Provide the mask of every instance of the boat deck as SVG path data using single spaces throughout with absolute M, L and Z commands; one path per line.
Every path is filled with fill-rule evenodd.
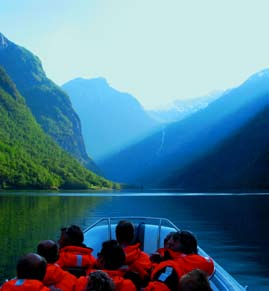
M 99 220 L 84 231 L 85 242 L 87 246 L 93 248 L 93 255 L 96 257 L 102 246 L 102 242 L 111 239 L 116 239 L 115 234 L 115 229 L 118 221 L 123 220 L 133 221 L 136 229 L 136 240 L 140 240 L 142 250 L 150 255 L 163 246 L 164 238 L 172 231 L 179 231 L 179 228 L 169 220 L 165 218 L 145 217 L 111 217 L 109 218 L 103 218 Z M 237 291 L 246 290 L 247 288 L 242 286 L 214 260 L 215 268 L 214 274 L 209 278 L 211 286 L 214 291 L 224 290 L 231 291 Z M 206 252 L 200 248 L 198 248 L 200 256 L 209 256 Z

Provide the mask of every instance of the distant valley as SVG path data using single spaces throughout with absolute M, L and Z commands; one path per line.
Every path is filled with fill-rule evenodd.
M 217 99 L 204 108 L 184 119 L 167 125 L 156 133 L 140 142 L 133 145 L 99 164 L 106 176 L 117 181 L 136 185 L 141 187 L 170 188 L 193 191 L 212 191 L 227 191 L 252 189 L 250 190 L 268 189 L 269 183 L 262 169 L 268 168 L 268 150 L 266 133 L 268 124 L 267 111 L 269 104 L 269 71 L 265 70 L 252 76 L 240 86 L 226 91 Z M 244 142 L 246 143 L 243 156 L 241 155 Z M 219 174 L 218 179 L 211 174 Z M 252 144 L 248 146 L 247 141 L 251 140 Z M 238 157 L 236 162 L 231 157 Z M 255 156 L 252 152 L 251 148 L 255 150 Z M 211 164 L 207 162 L 210 156 Z M 229 144 L 230 151 L 226 150 Z M 260 136 L 255 132 L 260 131 Z M 250 179 L 252 174 L 255 179 Z
M 147 112 L 154 118 L 158 121 L 164 123 L 169 123 L 181 120 L 202 109 L 206 107 L 212 102 L 223 94 L 222 92 L 215 92 L 206 96 L 199 97 L 187 99 L 176 100 L 170 104 L 167 105 L 162 108 L 153 110 L 148 110 Z
M 26 49 L 7 39 L 4 35 L 0 34 L 0 187 L 4 189 L 14 188 L 61 189 L 104 189 L 121 187 L 116 182 L 128 187 L 164 189 L 175 189 L 179 191 L 229 192 L 236 191 L 266 191 L 269 187 L 268 171 L 269 165 L 269 141 L 267 133 L 269 129 L 269 69 L 254 74 L 238 87 L 194 99 L 175 101 L 172 107 L 160 110 L 145 110 L 135 97 L 128 93 L 121 92 L 114 88 L 103 78 L 86 79 L 78 78 L 68 81 L 61 88 L 46 76 L 39 58 Z
M 83 133 L 88 154 L 97 162 L 106 158 L 145 137 L 158 128 L 160 124 L 146 112 L 138 101 L 132 95 L 118 91 L 110 86 L 105 79 L 101 78 L 91 79 L 85 79 L 79 78 L 70 81 L 63 85 L 62 87 L 70 97 L 74 108 L 80 117 Z

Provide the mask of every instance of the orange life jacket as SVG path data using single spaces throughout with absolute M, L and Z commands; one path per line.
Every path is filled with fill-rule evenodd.
M 44 285 L 41 281 L 32 279 L 12 279 L 12 280 L 5 282 L 0 289 L 2 291 L 30 291 L 28 290 L 35 291 L 50 291 L 50 289 Z
M 182 256 L 182 253 L 178 251 L 175 251 L 171 249 L 167 248 L 161 248 L 157 250 L 158 254 L 159 252 L 162 257 L 168 257 L 168 259 L 175 259 Z
M 71 291 L 75 290 L 75 286 L 77 281 L 77 278 L 73 275 L 68 272 L 63 270 L 59 265 L 55 264 L 47 264 L 47 267 L 45 276 L 43 280 L 44 285 L 49 286 L 53 285 L 57 288 L 59 288 L 63 291 Z
M 176 275 L 176 277 L 174 277 L 175 282 L 174 291 L 176 288 L 176 286 L 179 286 L 181 275 L 182 277 L 182 271 L 180 267 L 176 261 L 172 259 L 168 260 L 166 260 L 160 263 L 155 265 L 154 269 L 152 271 L 151 276 L 151 280 L 160 282 L 167 286 L 167 287 L 170 291 L 170 288 L 165 284 L 169 283 L 165 281 L 170 278 L 168 277 L 173 274 L 172 272 L 174 271 Z M 158 272 L 158 276 L 157 274 Z
M 157 281 L 151 281 L 153 282 L 149 282 L 149 283 L 146 287 L 141 290 L 145 291 L 170 291 L 170 288 L 169 290 L 168 286 L 161 282 Z
M 148 255 L 139 248 L 140 247 L 140 243 L 136 243 L 138 244 L 131 245 L 124 247 L 123 248 L 124 251 L 126 256 L 125 262 L 128 266 L 130 271 L 137 272 L 139 276 L 143 279 L 148 276 L 152 266 L 152 262 L 150 260 L 149 255 Z
M 136 291 L 136 288 L 134 284 L 131 280 L 127 279 L 124 279 L 122 275 L 123 275 L 121 270 L 102 270 L 105 272 L 111 277 L 115 284 L 115 290 L 118 291 Z
M 167 248 L 159 248 L 155 253 L 151 254 L 150 258 L 152 262 L 152 267 L 153 269 L 156 265 L 165 260 L 174 259 L 181 255 L 181 253 L 177 252 Z
M 196 254 L 190 254 L 188 255 L 184 254 L 180 254 L 182 255 L 174 259 L 180 266 L 182 270 L 183 273 L 185 274 L 197 268 L 203 271 L 209 276 L 213 275 L 214 271 L 214 263 L 212 259 L 208 257 L 206 257 Z
M 64 269 L 66 269 L 70 267 L 80 267 L 86 269 L 87 273 L 89 273 L 93 267 L 94 263 L 95 264 L 96 260 L 92 254 L 92 248 L 73 246 L 67 246 L 62 248 L 61 247 L 59 254 L 59 258 L 57 262 L 58 265 Z
M 150 277 L 153 278 L 155 273 L 166 266 L 170 266 L 174 268 L 180 278 L 182 277 L 181 276 L 193 270 L 198 268 L 205 272 L 209 276 L 211 276 L 214 272 L 214 263 L 212 259 L 208 257 L 204 257 L 200 255 L 196 254 L 191 254 L 187 255 L 179 252 L 171 251 L 171 254 L 174 255 L 174 259 L 167 260 L 155 265 L 155 266 Z
M 76 283 L 75 290 L 76 291 L 84 291 L 87 285 L 89 280 L 88 276 L 82 276 L 78 278 Z

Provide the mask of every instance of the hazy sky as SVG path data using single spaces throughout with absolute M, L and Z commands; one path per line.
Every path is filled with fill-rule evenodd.
M 60 85 L 76 77 L 94 78 L 100 76 L 106 78 L 113 88 L 133 94 L 147 109 L 164 104 L 176 99 L 202 96 L 216 90 L 228 89 L 241 83 L 252 74 L 269 66 L 269 1 L 263 0 L 72 0 L 0 0 L 0 31 L 12 41 L 27 48 L 40 58 L 48 77 Z

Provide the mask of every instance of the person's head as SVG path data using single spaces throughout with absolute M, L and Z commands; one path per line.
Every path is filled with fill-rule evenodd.
M 125 254 L 123 249 L 116 240 L 109 240 L 104 242 L 103 242 L 101 251 L 98 254 L 97 262 L 97 266 L 102 269 L 112 270 L 116 270 L 122 266 L 124 264 L 125 260 Z
M 121 244 L 127 244 L 125 245 L 131 244 L 134 238 L 134 226 L 131 222 L 123 220 L 121 222 L 120 220 L 116 227 L 116 238 L 120 245 Z
M 17 273 L 17 278 L 20 279 L 35 279 L 41 281 L 43 280 L 44 276 L 45 276 L 47 263 L 45 259 L 39 255 L 34 253 L 30 253 L 20 258 L 18 261 L 16 269 Z
M 174 233 L 168 241 L 167 244 L 168 244 L 170 249 L 181 252 L 185 254 L 197 254 L 198 250 L 197 241 L 196 237 L 189 231 L 183 230 L 175 233 Z
M 61 236 L 59 240 L 59 244 L 61 248 L 62 247 L 71 245 L 78 246 L 82 245 L 84 240 L 84 235 L 81 229 L 78 225 L 70 225 L 72 226 L 62 228 L 61 231 Z
M 210 284 L 207 276 L 206 273 L 199 269 L 196 269 L 182 276 L 180 280 L 180 290 L 183 291 L 212 291 L 212 289 L 210 286 Z
M 85 291 L 115 291 L 115 285 L 113 281 L 108 275 L 108 274 L 100 270 L 90 273 L 89 278 L 89 280 L 86 288 Z
M 175 231 L 173 232 L 168 233 L 166 237 L 164 239 L 164 248 L 169 248 L 170 246 L 170 240 L 172 237 L 176 232 Z
M 49 240 L 44 240 L 39 243 L 37 247 L 37 253 L 41 256 L 45 258 L 48 263 L 54 263 L 58 260 L 59 248 L 55 241 Z

